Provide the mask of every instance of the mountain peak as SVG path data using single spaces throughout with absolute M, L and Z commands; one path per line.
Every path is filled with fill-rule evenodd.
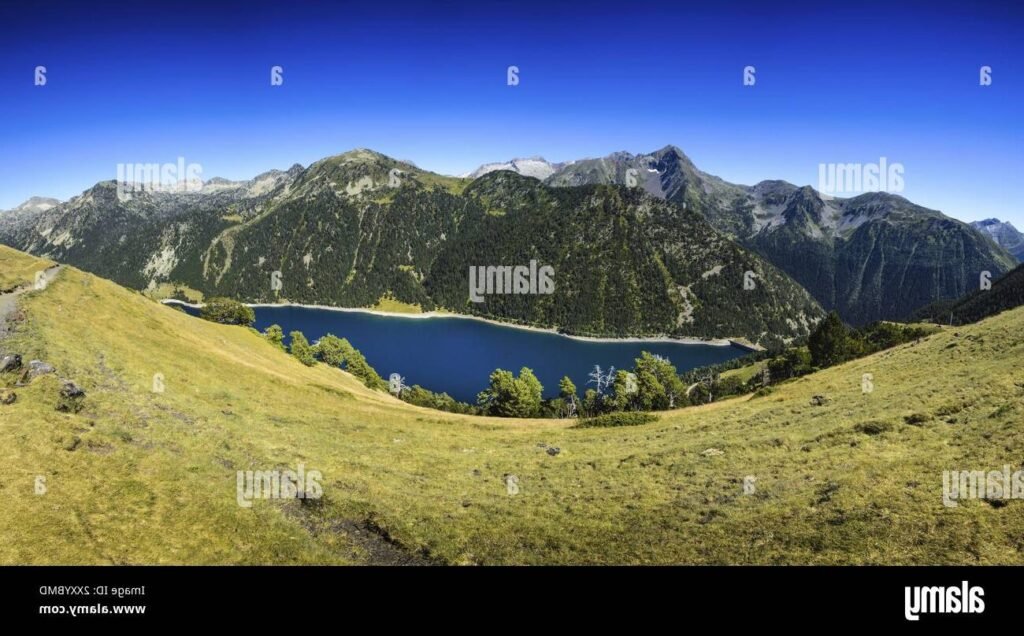
M 371 161 L 388 160 L 391 158 L 379 152 L 366 148 L 355 148 L 326 158 L 320 161 Z
M 668 144 L 662 148 L 650 154 L 657 156 L 662 156 L 671 154 L 681 158 L 687 158 L 684 152 L 677 146 L 672 144 Z
M 783 180 L 764 180 L 752 186 L 751 190 L 759 195 L 780 194 L 788 194 L 800 189 L 793 184 Z
M 42 212 L 52 208 L 60 204 L 59 200 L 47 197 L 33 196 L 11 210 L 15 212 Z
M 539 156 L 533 156 L 525 158 L 517 158 L 504 162 L 489 163 L 482 165 L 473 171 L 462 175 L 463 177 L 475 179 L 491 172 L 500 171 L 510 171 L 528 177 L 532 177 L 543 181 L 556 172 L 564 164 L 554 164 Z
M 971 222 L 971 226 L 985 235 L 997 244 L 1005 249 L 1019 261 L 1024 261 L 1024 235 L 1008 222 L 1003 222 L 995 218 L 991 218 L 981 221 Z

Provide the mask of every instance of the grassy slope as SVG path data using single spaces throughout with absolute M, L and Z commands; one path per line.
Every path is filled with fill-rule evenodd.
M 0 292 L 10 290 L 17 287 L 34 283 L 36 272 L 44 270 L 55 264 L 51 261 L 36 258 L 15 250 L 4 245 L 0 245 Z
M 751 364 L 722 372 L 719 376 L 723 379 L 733 377 L 737 377 L 744 382 L 748 381 L 756 375 L 762 372 L 764 368 L 767 364 L 767 360 L 760 360 Z
M 412 407 L 366 389 L 345 372 L 325 367 L 305 368 L 245 329 L 204 322 L 69 267 L 45 290 L 22 297 L 29 318 L 2 348 L 49 361 L 88 390 L 87 407 L 78 416 L 55 413 L 56 377 L 37 379 L 12 406 L 0 407 L 0 456 L 8 474 L 0 484 L 0 563 L 376 563 L 372 546 L 350 529 L 369 520 L 407 551 L 451 563 L 1022 563 L 1024 501 L 997 508 L 976 500 L 951 510 L 941 506 L 942 469 L 996 469 L 1022 461 L 1024 392 L 1018 363 L 1024 353 L 1024 309 L 1005 313 L 978 325 L 953 330 L 784 385 L 767 397 L 735 400 L 664 414 L 659 422 L 633 428 L 572 430 L 563 423 L 462 417 Z M 324 474 L 325 506 L 312 513 L 292 502 L 259 501 L 249 510 L 236 505 L 236 470 L 294 466 L 299 462 Z M 867 420 L 891 423 L 893 430 L 872 437 L 853 428 Z M 507 472 L 519 475 L 521 494 L 509 497 L 502 479 Z M 912 412 L 933 416 L 919 427 L 901 423 Z M 166 392 L 150 392 L 153 373 L 165 374 Z M 861 375 L 874 373 L 874 393 L 861 394 Z M 757 476 L 755 495 L 741 494 L 745 475 Z M 822 393 L 832 398 L 826 406 L 809 406 L 810 396 Z M 37 475 L 46 476 L 47 494 L 33 494 Z M 561 455 L 549 456 L 540 443 L 561 447 Z

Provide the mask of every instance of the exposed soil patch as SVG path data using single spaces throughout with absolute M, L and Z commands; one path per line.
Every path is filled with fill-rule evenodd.
M 335 532 L 344 532 L 350 540 L 363 550 L 367 556 L 367 565 L 406 566 L 415 566 L 436 565 L 427 556 L 409 550 L 396 541 L 384 530 L 372 522 L 347 519 L 331 523 L 331 530 Z
M 26 292 L 34 289 L 34 285 L 23 285 L 0 295 L 0 340 L 2 340 L 10 334 L 13 330 L 13 324 L 23 318 L 17 308 L 17 297 Z M 46 270 L 44 274 L 47 284 L 51 283 L 60 270 L 61 266 L 57 265 Z
M 358 557 L 364 560 L 362 564 L 372 566 L 423 566 L 441 564 L 420 552 L 411 550 L 390 536 L 388 532 L 370 519 L 361 520 L 327 518 L 323 499 L 304 504 L 297 501 L 286 504 L 284 513 L 295 520 L 313 536 L 321 536 L 326 533 L 343 534 L 350 544 L 359 549 Z

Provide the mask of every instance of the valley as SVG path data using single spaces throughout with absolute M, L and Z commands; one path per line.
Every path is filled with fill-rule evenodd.
M 343 335 L 366 357 L 371 366 L 385 378 L 398 372 L 410 386 L 416 384 L 436 392 L 445 392 L 460 401 L 475 404 L 478 393 L 486 387 L 488 377 L 496 368 L 519 369 L 525 366 L 533 370 L 544 387 L 544 398 L 557 396 L 559 380 L 568 375 L 578 387 L 589 388 L 588 373 L 596 366 L 629 369 L 644 350 L 671 359 L 679 372 L 726 361 L 747 354 L 751 349 L 727 340 L 711 341 L 658 338 L 645 339 L 593 338 L 566 335 L 534 327 L 526 327 L 461 315 L 392 314 L 386 315 L 358 310 L 342 310 L 319 307 L 263 305 L 254 307 L 256 320 L 253 326 L 261 332 L 274 324 L 281 325 L 285 334 L 298 329 L 313 343 L 329 333 Z M 198 309 L 190 306 L 189 313 L 199 315 Z
M 305 366 L 249 329 L 205 322 L 72 266 L 65 266 L 46 288 L 19 297 L 20 316 L 0 350 L 53 364 L 56 370 L 19 387 L 8 373 L 0 377 L 18 399 L 0 407 L 0 445 L 7 466 L 0 563 L 157 564 L 443 563 L 448 564 L 1020 564 L 1022 506 L 970 499 L 951 509 L 942 504 L 943 470 L 980 470 L 1018 464 L 1024 442 L 1018 423 L 1024 404 L 1019 362 L 1024 351 L 1024 308 L 1014 309 L 780 384 L 770 392 L 655 414 L 649 423 L 613 428 L 576 428 L 573 421 L 466 416 L 415 407 L 368 388 L 344 371 L 321 364 Z M 237 505 L 236 472 L 295 468 L 299 464 L 323 474 L 323 498 L 311 507 L 291 500 L 256 500 L 250 509 Z M 80 412 L 55 411 L 61 381 L 71 379 L 86 392 Z M 48 263 L 1 247 L 4 271 L 37 271 Z M 865 372 L 874 378 L 870 394 L 861 387 Z M 156 373 L 165 378 L 162 392 L 153 391 Z

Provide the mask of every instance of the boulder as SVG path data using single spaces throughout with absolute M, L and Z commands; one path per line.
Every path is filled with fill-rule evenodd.
M 828 401 L 827 397 L 823 395 L 815 395 L 810 399 L 810 404 L 816 406 L 821 406 L 825 405 Z
M 28 375 L 29 379 L 35 378 L 47 374 L 54 373 L 55 369 L 52 365 L 38 360 L 33 360 L 29 362 Z
M 14 391 L 7 389 L 0 389 L 0 405 L 7 405 L 12 404 L 16 401 L 17 397 L 16 393 Z
M 19 370 L 22 365 L 22 359 L 20 355 L 16 354 L 7 355 L 0 358 L 0 373 L 7 372 L 13 372 Z
M 63 383 L 59 394 L 59 398 L 56 409 L 61 412 L 76 413 L 80 411 L 85 397 L 85 392 L 72 381 L 68 380 Z

